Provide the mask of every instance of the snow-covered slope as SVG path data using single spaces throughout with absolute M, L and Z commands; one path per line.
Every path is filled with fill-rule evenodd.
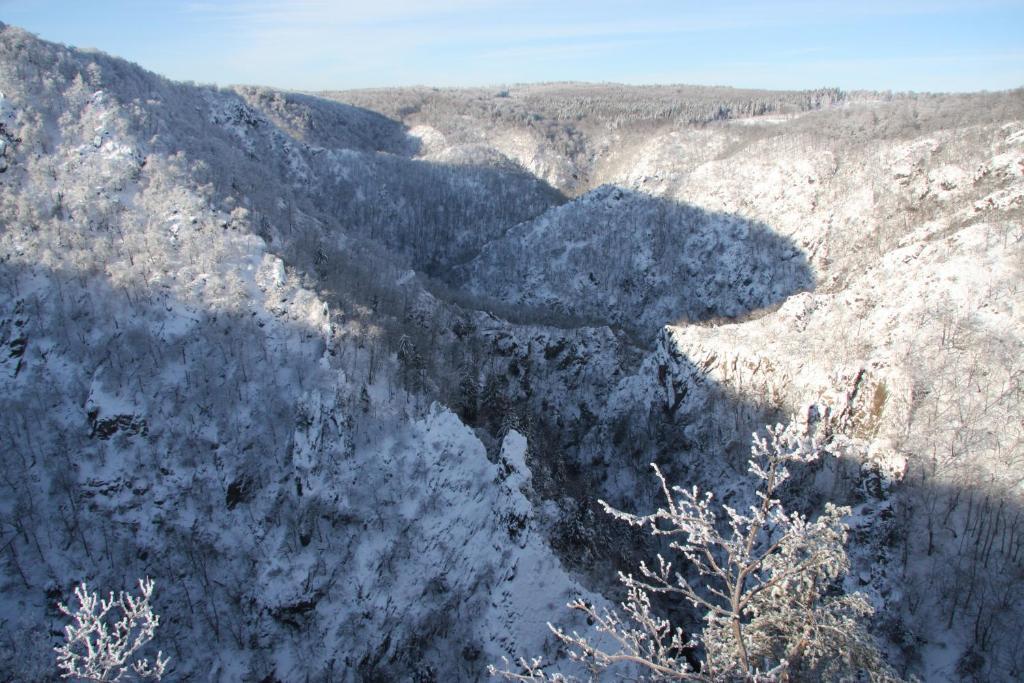
M 606 185 L 506 232 L 501 238 L 488 243 L 480 255 L 465 267 L 466 289 L 501 301 L 561 313 L 571 318 L 600 321 L 634 331 L 649 339 L 667 322 L 737 316 L 776 304 L 794 293 L 814 286 L 803 252 L 766 226 L 736 214 L 708 213 L 701 208 Z
M 726 125 L 722 137 L 740 137 L 734 152 L 697 163 L 652 185 L 647 170 L 626 179 L 637 188 L 720 211 L 735 212 L 769 224 L 803 249 L 818 281 L 816 290 L 795 295 L 777 309 L 740 324 L 670 327 L 666 341 L 681 358 L 685 375 L 693 370 L 733 395 L 790 411 L 811 402 L 832 405 L 840 413 L 845 435 L 865 441 L 860 471 L 815 480 L 820 493 L 889 515 L 888 533 L 855 533 L 854 548 L 863 585 L 871 585 L 879 597 L 879 632 L 890 638 L 908 668 L 929 680 L 994 679 L 1018 676 L 1024 666 L 1011 634 L 1024 616 L 1009 598 L 1021 576 L 1020 537 L 1011 522 L 1021 513 L 1024 441 L 1019 418 L 1024 332 L 1019 304 L 1024 214 L 1024 108 L 1017 93 L 1004 96 L 1002 120 L 972 123 L 966 105 L 957 121 L 933 113 L 893 138 L 886 129 L 902 110 L 867 105 L 845 118 L 808 115 L 833 136 L 814 135 L 809 121 L 774 124 L 768 134 L 753 140 Z M 718 421 L 728 424 L 730 412 L 743 419 L 746 408 L 735 402 Z M 894 478 L 904 484 L 884 491 L 871 482 Z M 640 156 L 639 167 L 662 164 L 656 157 Z
M 0 598 L 4 678 L 27 680 L 53 676 L 52 649 L 62 621 L 54 606 L 81 579 L 102 590 L 126 587 L 145 574 L 156 579 L 160 647 L 172 657 L 172 678 L 206 680 L 475 678 L 507 652 L 553 652 L 544 623 L 552 611 L 583 591 L 565 572 L 545 541 L 522 483 L 529 480 L 523 438 L 510 432 L 494 463 L 477 437 L 448 410 L 398 388 L 396 360 L 340 301 L 357 294 L 333 291 L 330 302 L 278 254 L 318 258 L 302 236 L 345 244 L 344 223 L 323 224 L 331 210 L 317 205 L 324 187 L 371 187 L 381 169 L 423 165 L 360 151 L 386 137 L 372 115 L 325 102 L 310 108 L 310 130 L 347 121 L 358 134 L 318 133 L 318 144 L 352 144 L 356 149 L 317 149 L 261 116 L 234 93 L 172 84 L 115 59 L 47 45 L 13 28 L 0 27 L 0 103 L 5 163 L 0 201 L 0 310 L 3 558 Z M 486 202 L 486 174 L 453 175 L 427 169 L 427 177 L 457 202 Z
M 837 432 L 835 462 L 814 474 L 798 497 L 811 507 L 830 497 L 854 505 L 854 584 L 875 596 L 877 633 L 888 643 L 893 662 L 932 681 L 1018 677 L 1024 665 L 1012 641 L 1023 616 L 1011 597 L 1020 579 L 1021 452 L 1020 399 L 1024 334 L 1019 308 L 1024 212 L 1024 103 L 1019 92 L 986 96 L 852 102 L 845 109 L 760 122 L 754 119 L 695 129 L 677 125 L 648 136 L 617 134 L 623 146 L 594 164 L 617 189 L 601 189 L 513 229 L 468 266 L 470 286 L 493 295 L 620 325 L 666 308 L 645 305 L 660 291 L 678 295 L 679 306 L 698 305 L 708 297 L 689 298 L 693 289 L 651 280 L 634 301 L 627 286 L 602 287 L 602 278 L 625 271 L 652 241 L 647 237 L 601 242 L 602 227 L 653 223 L 644 206 L 696 206 L 709 215 L 770 227 L 772 241 L 794 247 L 815 283 L 804 292 L 793 286 L 775 296 L 760 287 L 766 308 L 750 306 L 739 319 L 671 326 L 644 360 L 602 387 L 564 384 L 575 397 L 564 402 L 585 433 L 574 436 L 576 459 L 605 483 L 600 494 L 642 508 L 645 495 L 640 465 L 653 457 L 673 468 L 676 476 L 727 493 L 747 453 L 747 434 L 759 424 L 812 405 L 831 406 Z M 726 295 L 751 271 L 742 259 L 714 261 L 699 249 L 678 252 L 701 265 Z M 627 207 L 618 223 L 589 208 L 618 197 Z M 672 252 L 658 251 L 654 266 L 672 272 Z M 775 255 L 765 259 L 767 274 L 786 267 Z M 672 322 L 674 317 L 653 313 L 651 322 Z M 584 354 L 580 367 L 600 363 Z

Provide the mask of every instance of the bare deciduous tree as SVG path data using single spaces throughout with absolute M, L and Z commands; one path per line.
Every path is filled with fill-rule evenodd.
M 895 679 L 860 620 L 873 612 L 863 595 L 842 593 L 838 583 L 849 567 L 844 547 L 848 527 L 842 520 L 851 510 L 829 504 L 814 521 L 797 512 L 787 512 L 775 495 L 789 476 L 787 465 L 808 463 L 819 458 L 819 448 L 807 430 L 795 421 L 769 429 L 767 438 L 755 437 L 748 469 L 756 480 L 755 500 L 745 512 L 723 505 L 719 513 L 711 493 L 669 486 L 656 466 L 666 505 L 650 515 L 632 515 L 603 504 L 607 512 L 618 519 L 671 539 L 669 545 L 701 579 L 696 582 L 683 574 L 688 572 L 659 555 L 653 566 L 641 562 L 637 576 L 619 574 L 627 592 L 622 615 L 575 599 L 568 607 L 584 612 L 595 627 L 596 637 L 550 628 L 567 647 L 572 658 L 596 677 L 605 672 L 628 671 L 658 680 L 846 680 L 861 676 L 874 680 Z M 682 629 L 652 611 L 651 595 L 677 595 L 703 613 L 704 629 L 689 640 Z M 521 671 L 490 669 L 513 680 L 571 680 L 560 674 L 548 675 L 538 660 L 519 660 Z M 686 656 L 700 653 L 700 664 L 695 669 Z

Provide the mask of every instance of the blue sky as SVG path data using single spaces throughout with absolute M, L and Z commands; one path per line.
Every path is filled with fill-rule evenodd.
M 419 84 L 450 86 L 565 80 L 706 84 L 772 88 L 837 87 L 929 91 L 995 90 L 1024 86 L 1024 0 L 843 1 L 663 0 L 620 2 L 601 0 L 370 0 L 363 2 L 236 0 L 0 0 L 0 21 L 23 27 L 45 39 L 104 50 L 172 78 L 217 84 L 250 83 L 309 90 Z

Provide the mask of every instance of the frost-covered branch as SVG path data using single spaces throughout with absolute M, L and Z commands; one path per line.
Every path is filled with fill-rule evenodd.
M 73 591 L 80 606 L 74 611 L 62 603 L 58 603 L 59 610 L 71 619 L 72 623 L 65 626 L 66 643 L 56 648 L 58 668 L 62 670 L 62 677 L 82 679 L 89 681 L 123 681 L 135 679 L 161 680 L 169 661 L 159 651 L 153 661 L 136 658 L 138 651 L 153 639 L 160 617 L 153 612 L 149 602 L 154 585 L 152 579 L 139 580 L 140 595 L 136 597 L 130 593 L 120 592 L 116 599 L 112 591 L 105 600 L 95 593 L 91 593 L 84 582 Z

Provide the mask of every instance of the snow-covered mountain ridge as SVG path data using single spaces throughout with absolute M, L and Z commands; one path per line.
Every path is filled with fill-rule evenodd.
M 584 592 L 556 561 L 520 488 L 527 479 L 523 439 L 511 431 L 492 464 L 478 438 L 448 410 L 399 390 L 394 361 L 365 328 L 274 253 L 276 247 L 317 216 L 294 209 L 266 190 L 328 174 L 309 160 L 325 157 L 336 176 L 367 175 L 377 160 L 360 149 L 373 133 L 325 139 L 357 149 L 315 149 L 291 137 L 231 93 L 173 85 L 114 59 L 58 48 L 6 27 L 2 28 L 4 155 L 2 300 L 4 468 L 3 676 L 23 680 L 54 676 L 51 649 L 60 624 L 54 603 L 78 580 L 113 588 L 145 574 L 156 578 L 161 647 L 171 656 L 174 679 L 379 679 L 411 676 L 473 678 L 510 650 L 546 651 L 546 612 Z M 373 115 L 341 111 L 352 129 Z M 341 106 L 323 103 L 337 118 Z M 315 248 L 309 263 L 326 258 Z

